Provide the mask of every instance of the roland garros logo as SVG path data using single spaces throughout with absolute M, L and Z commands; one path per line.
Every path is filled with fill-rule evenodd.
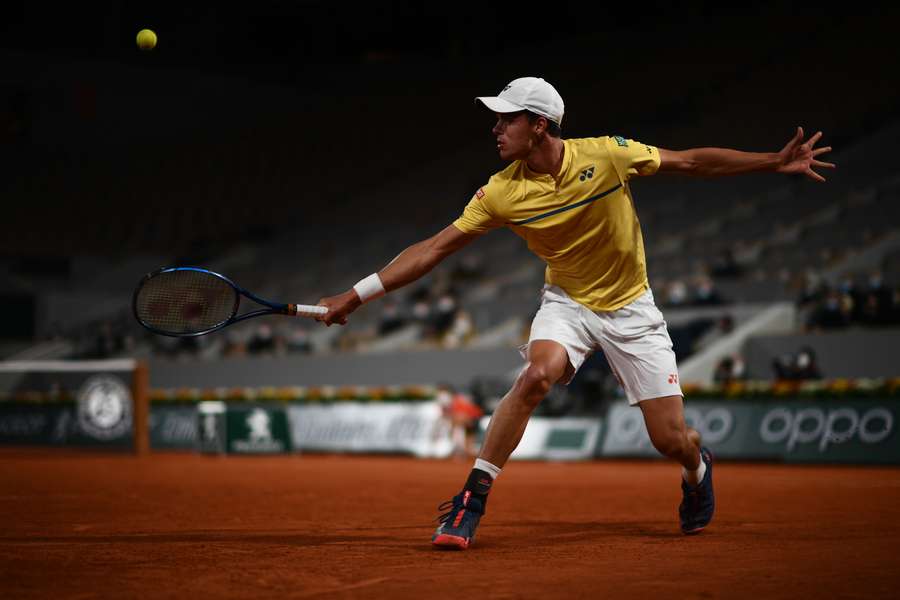
M 127 434 L 132 428 L 132 400 L 130 391 L 119 378 L 108 375 L 98 375 L 90 378 L 82 385 L 77 397 L 77 417 L 80 428 L 89 435 L 99 440 L 110 440 Z

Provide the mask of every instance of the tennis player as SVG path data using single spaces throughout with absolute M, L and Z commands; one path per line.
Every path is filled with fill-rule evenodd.
M 710 523 L 714 512 L 712 457 L 695 430 L 687 427 L 683 415 L 683 397 L 670 336 L 649 284 L 642 235 L 629 184 L 632 178 L 664 173 L 710 177 L 762 172 L 800 174 L 824 182 L 815 169 L 835 166 L 817 159 L 831 147 L 815 148 L 822 132 L 805 139 L 802 127 L 780 152 L 756 153 L 709 147 L 677 151 L 667 150 L 620 136 L 561 139 L 564 102 L 553 86 L 541 78 L 523 77 L 510 82 L 497 96 L 475 98 L 497 116 L 493 130 L 500 158 L 512 163 L 477 190 L 459 218 L 436 235 L 408 247 L 380 271 L 367 276 L 346 292 L 319 301 L 329 311 L 318 319 L 329 325 L 346 323 L 348 315 L 363 304 L 417 280 L 450 255 L 493 228 L 508 227 L 525 240 L 530 250 L 547 263 L 542 303 L 532 323 L 529 341 L 522 351 L 527 362 L 493 414 L 479 454 L 461 492 L 440 507 L 445 511 L 431 541 L 436 545 L 464 549 L 471 544 L 493 483 L 522 437 L 531 414 L 554 383 L 567 384 L 593 350 L 604 352 L 630 403 L 640 406 L 652 444 L 660 453 L 682 465 L 680 528 L 686 534 L 698 533 Z

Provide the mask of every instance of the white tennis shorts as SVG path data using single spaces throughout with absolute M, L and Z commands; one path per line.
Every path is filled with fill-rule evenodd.
M 663 315 L 654 302 L 652 291 L 648 289 L 644 294 L 629 304 L 615 311 L 595 312 L 571 299 L 562 288 L 545 284 L 542 295 L 542 303 L 533 321 L 528 344 L 519 348 L 524 358 L 528 360 L 527 350 L 531 342 L 538 340 L 552 340 L 562 345 L 567 351 L 569 360 L 574 369 L 573 375 L 596 349 L 604 353 L 630 404 L 635 405 L 642 400 L 675 395 L 683 395 L 679 382 L 675 354 Z M 568 384 L 572 379 L 560 383 Z

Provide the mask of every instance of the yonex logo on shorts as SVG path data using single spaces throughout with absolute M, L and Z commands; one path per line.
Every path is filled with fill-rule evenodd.
M 593 177 L 593 174 L 596 167 L 592 166 L 587 169 L 582 170 L 579 179 L 580 181 L 584 181 Z
M 668 383 L 671 384 L 677 384 L 678 382 L 678 375 L 676 374 L 670 374 L 668 378 Z

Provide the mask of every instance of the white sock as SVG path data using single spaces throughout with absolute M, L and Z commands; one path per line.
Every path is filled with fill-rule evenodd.
M 702 481 L 706 471 L 706 465 L 701 456 L 700 465 L 696 470 L 691 471 L 683 467 L 682 472 L 683 478 L 689 485 L 696 486 Z
M 481 470 L 488 473 L 491 477 L 492 480 L 496 479 L 502 469 L 482 459 L 478 458 L 475 461 L 473 468 Z

